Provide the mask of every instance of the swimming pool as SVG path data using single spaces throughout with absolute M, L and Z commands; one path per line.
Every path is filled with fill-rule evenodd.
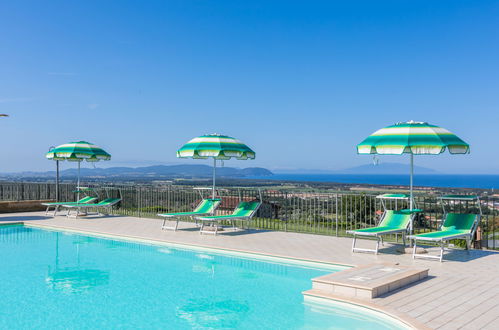
M 2 293 L 0 299 L 0 328 L 133 328 L 208 329 L 212 328 L 265 329 L 343 328 L 398 329 L 404 327 L 402 323 L 369 310 L 356 308 L 349 305 L 311 302 L 304 301 L 302 291 L 311 288 L 311 278 L 335 271 L 330 269 L 275 262 L 192 249 L 144 244 L 20 226 L 0 226 L 0 284 Z

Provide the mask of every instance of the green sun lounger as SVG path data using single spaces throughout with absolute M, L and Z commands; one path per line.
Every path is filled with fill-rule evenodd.
M 76 219 L 81 213 L 88 214 L 87 210 L 91 209 L 95 210 L 99 214 L 106 215 L 110 214 L 107 211 L 120 202 L 122 198 L 107 198 L 99 202 L 91 204 L 80 203 L 66 204 L 60 207 L 68 209 L 67 217 L 71 215 L 70 214 L 71 210 L 76 210 Z M 80 211 L 84 210 L 84 212 Z
M 465 239 L 469 250 L 475 232 L 480 220 L 480 214 L 448 213 L 447 213 L 444 218 L 443 223 L 440 230 L 438 231 L 408 236 L 414 241 L 413 255 L 413 259 L 417 258 L 428 258 L 437 259 L 442 263 L 444 250 L 444 244 L 450 240 L 455 239 Z M 416 245 L 417 241 L 437 242 L 440 246 L 440 256 L 435 256 L 424 254 L 416 254 L 417 250 Z
M 402 210 L 398 211 L 392 210 L 386 210 L 383 214 L 378 226 L 376 227 L 347 231 L 347 233 L 353 234 L 352 252 L 373 252 L 377 255 L 379 248 L 379 242 L 383 243 L 382 235 L 390 234 L 402 234 L 403 242 L 405 247 L 405 237 L 408 232 L 410 224 L 415 214 L 421 210 Z M 355 246 L 357 236 L 361 236 L 376 237 L 377 241 L 375 249 L 358 248 Z
M 255 215 L 262 203 L 259 201 L 252 201 L 250 202 L 240 202 L 234 211 L 231 215 L 211 216 L 200 217 L 196 217 L 197 220 L 201 221 L 200 234 L 204 233 L 217 235 L 218 227 L 218 223 L 222 221 L 230 221 L 235 230 L 235 220 L 249 220 Z M 214 230 L 205 230 L 205 224 L 210 224 L 214 225 Z
M 195 219 L 197 224 L 196 216 L 201 216 L 213 214 L 221 202 L 221 199 L 203 199 L 192 212 L 167 213 L 157 214 L 159 216 L 164 218 L 162 226 L 162 231 L 167 229 L 175 231 L 179 228 L 178 227 L 179 221 L 183 218 L 191 218 Z M 175 220 L 175 225 L 171 226 L 167 226 L 166 224 L 168 220 Z
M 98 199 L 95 197 L 87 196 L 85 197 L 80 199 L 79 201 L 75 202 L 56 202 L 42 203 L 42 205 L 47 206 L 46 213 L 47 216 L 49 211 L 53 206 L 54 210 L 53 216 L 56 216 L 57 211 L 59 210 L 61 206 L 75 204 L 88 204 L 93 203 Z

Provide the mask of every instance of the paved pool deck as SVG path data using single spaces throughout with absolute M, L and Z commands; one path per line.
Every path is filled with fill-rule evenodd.
M 144 240 L 246 252 L 297 259 L 356 266 L 365 265 L 376 262 L 386 262 L 409 266 L 429 268 L 429 276 L 424 280 L 378 297 L 361 302 L 407 320 L 417 327 L 426 327 L 436 329 L 499 329 L 499 253 L 491 251 L 479 250 L 466 251 L 457 249 L 446 252 L 444 263 L 432 260 L 412 259 L 411 255 L 398 253 L 396 245 L 386 243 L 378 255 L 351 252 L 351 238 L 346 238 L 297 233 L 256 230 L 244 231 L 224 231 L 217 236 L 209 235 L 200 235 L 197 228 L 191 223 L 180 223 L 178 232 L 161 231 L 161 220 L 118 216 L 99 217 L 88 217 L 77 219 L 60 216 L 53 218 L 42 212 L 0 214 L 0 224 L 20 222 L 40 227 L 45 227 L 104 235 L 121 236 Z M 359 240 L 359 247 L 372 247 L 375 241 Z M 437 253 L 435 249 L 429 249 L 429 253 Z

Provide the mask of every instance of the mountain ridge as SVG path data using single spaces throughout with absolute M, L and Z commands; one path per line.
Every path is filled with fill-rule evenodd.
M 156 165 L 140 167 L 119 167 L 97 168 L 81 168 L 80 173 L 81 177 L 100 177 L 119 178 L 135 178 L 140 177 L 175 178 L 198 177 L 202 178 L 207 177 L 211 177 L 214 169 L 210 166 L 202 164 L 184 164 L 182 165 Z M 217 167 L 217 176 L 224 177 L 233 177 L 237 178 L 249 176 L 271 176 L 273 173 L 267 169 L 258 167 L 239 168 L 231 167 Z M 23 171 L 25 172 L 5 173 L 0 174 L 5 177 L 15 178 L 28 177 L 53 177 L 56 171 L 46 171 L 42 172 L 30 171 Z M 60 178 L 77 176 L 77 168 L 71 168 L 60 171 Z
M 381 163 L 376 165 L 372 164 L 366 164 L 347 168 L 338 170 L 330 170 L 308 169 L 284 170 L 273 170 L 277 174 L 405 174 L 409 173 L 410 168 L 409 164 L 399 163 L 392 163 L 389 162 L 385 163 Z M 430 168 L 419 166 L 414 166 L 415 173 L 422 174 L 438 174 L 439 172 L 434 170 Z

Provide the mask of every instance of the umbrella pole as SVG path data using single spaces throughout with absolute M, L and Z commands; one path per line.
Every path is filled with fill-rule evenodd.
M 217 159 L 213 158 L 214 162 L 213 160 L 213 177 L 212 194 L 212 199 L 215 199 L 215 191 L 216 175 L 216 160 Z
M 59 160 L 57 160 L 56 163 L 56 189 L 55 193 L 56 197 L 56 202 L 59 202 Z
M 410 155 L 410 209 L 412 212 L 413 208 L 413 183 L 414 165 L 414 156 L 412 152 Z
M 81 200 L 80 199 L 80 194 L 79 196 L 80 192 L 80 166 L 81 162 L 79 160 L 78 164 L 78 168 L 77 185 L 77 201 Z
M 410 209 L 412 212 L 413 208 L 413 184 L 414 164 L 414 156 L 412 152 L 411 151 L 410 158 Z M 412 236 L 413 232 L 413 215 L 411 214 L 410 222 L 410 226 L 409 231 Z M 409 245 L 410 246 L 412 246 L 412 239 Z

